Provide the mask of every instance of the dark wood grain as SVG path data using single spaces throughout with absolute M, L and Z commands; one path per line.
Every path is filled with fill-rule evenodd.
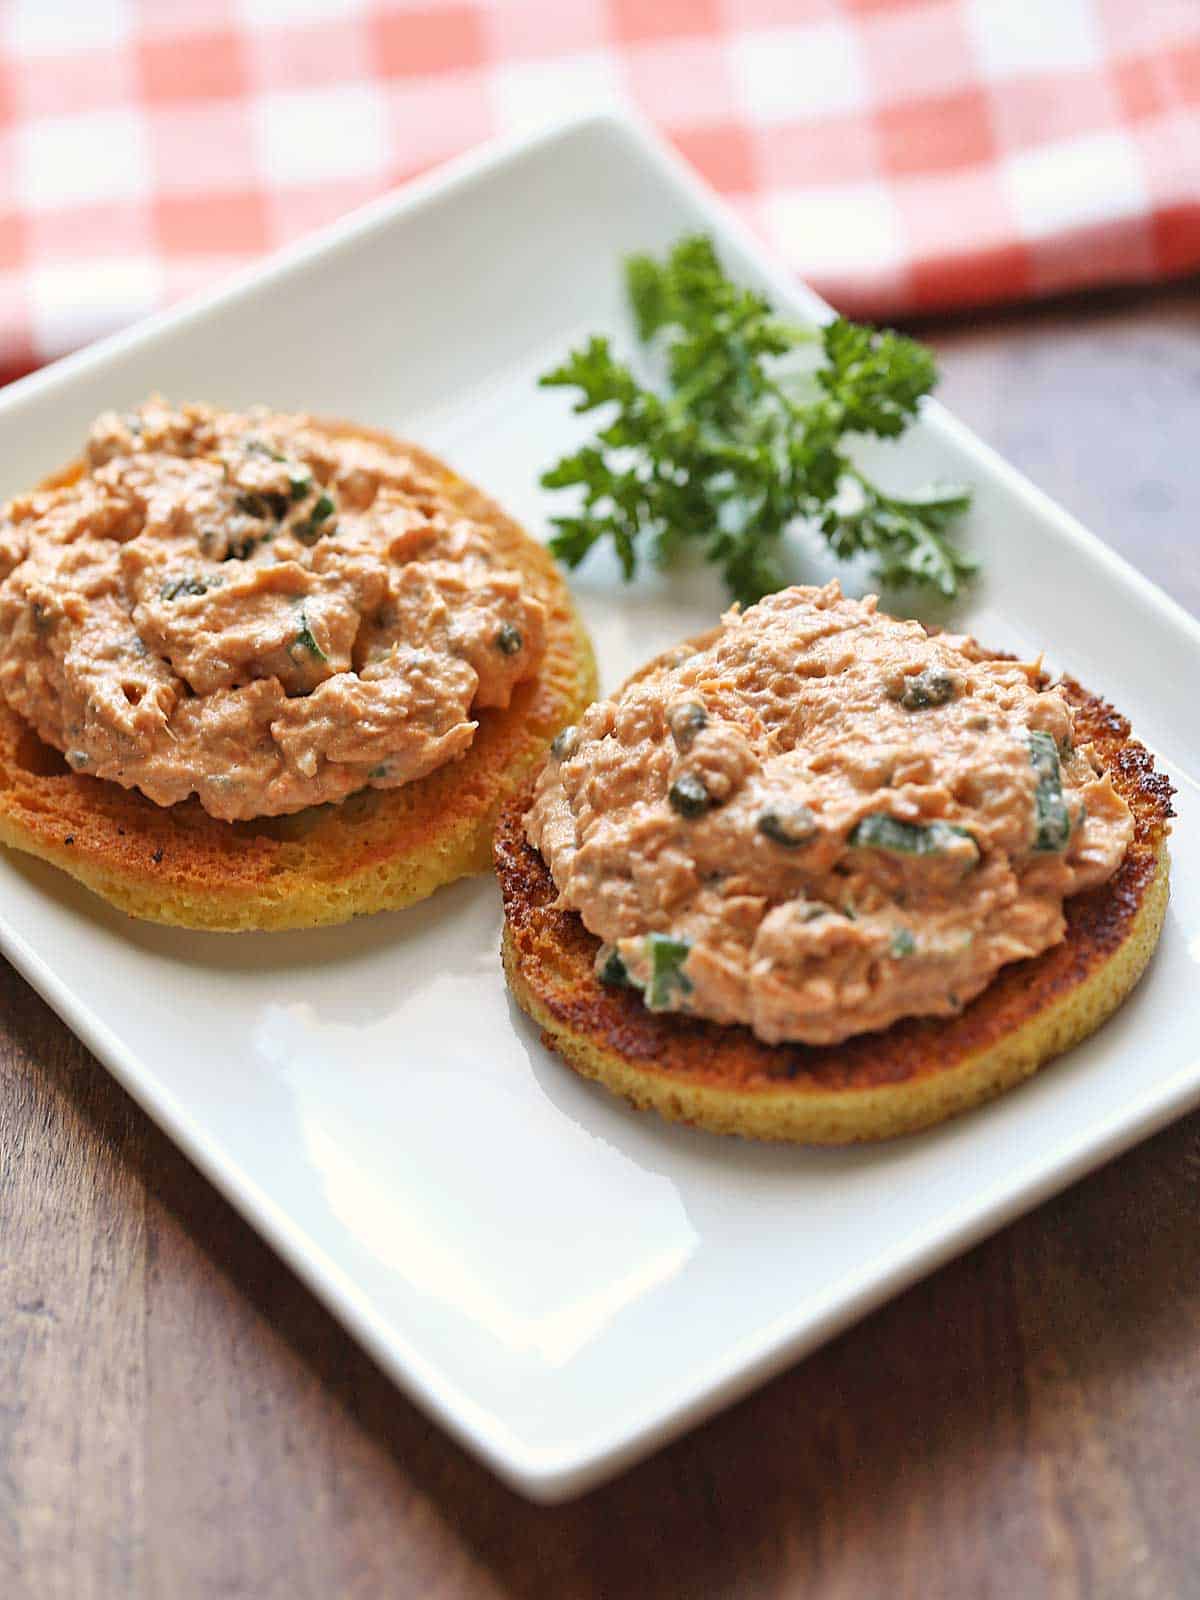
M 44 1600 L 120 1597 L 556 1597 L 779 1596 L 1000 1597 L 1119 1596 L 1124 1600 L 1200 1594 L 1200 1117 L 1178 1124 L 929 1279 L 782 1378 L 610 1486 L 562 1509 L 534 1509 L 503 1488 L 413 1409 L 8 967 L 0 965 L 0 1596 Z M 1200 293 L 1190 287 L 920 330 L 943 352 L 946 400 L 996 445 L 1193 610 L 1200 610 Z

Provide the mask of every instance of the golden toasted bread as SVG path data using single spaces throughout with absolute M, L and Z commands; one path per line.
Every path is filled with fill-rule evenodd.
M 1063 687 L 1075 711 L 1077 742 L 1093 742 L 1134 816 L 1135 836 L 1123 864 L 1109 883 L 1066 901 L 1067 937 L 1040 956 L 1007 966 L 960 1015 L 952 1019 L 912 1019 L 826 1047 L 764 1043 L 746 1028 L 648 1010 L 635 991 L 600 984 L 593 969 L 599 943 L 575 913 L 555 908 L 556 889 L 542 858 L 524 839 L 529 790 L 504 807 L 494 852 L 506 911 L 502 956 L 515 999 L 543 1030 L 543 1040 L 581 1074 L 597 1080 L 635 1105 L 716 1132 L 821 1145 L 880 1139 L 928 1127 L 997 1095 L 1096 1030 L 1124 1000 L 1143 972 L 1160 934 L 1168 898 L 1170 786 L 1113 708 L 1069 680 Z
M 468 754 L 414 783 L 390 790 L 364 790 L 340 804 L 314 807 L 293 815 L 230 823 L 211 818 L 195 799 L 162 808 L 134 790 L 71 772 L 60 753 L 41 742 L 23 721 L 0 702 L 0 842 L 48 860 L 130 914 L 165 923 L 222 931 L 311 927 L 413 903 L 463 875 L 486 869 L 497 809 L 522 783 L 560 727 L 575 718 L 596 692 L 591 646 L 553 559 L 491 500 L 427 453 L 377 430 L 322 420 L 315 425 L 334 435 L 353 435 L 400 451 L 438 479 L 455 508 L 490 529 L 502 560 L 518 570 L 547 613 L 546 652 L 537 676 L 519 686 L 507 710 L 484 710 Z M 69 482 L 80 470 L 76 463 L 50 482 Z

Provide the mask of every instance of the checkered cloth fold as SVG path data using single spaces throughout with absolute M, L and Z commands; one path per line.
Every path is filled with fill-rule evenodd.
M 0 375 L 12 376 L 159 307 L 497 132 L 525 128 L 570 110 L 632 103 L 649 116 L 786 261 L 844 310 L 878 317 L 1184 273 L 1200 265 L 1200 0 L 402 0 L 0 0 Z

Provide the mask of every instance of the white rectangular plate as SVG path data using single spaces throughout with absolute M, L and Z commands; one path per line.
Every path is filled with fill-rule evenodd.
M 460 883 L 413 910 L 314 933 L 229 937 L 176 932 L 125 919 L 56 872 L 12 854 L 0 859 L 0 948 L 413 1397 L 519 1490 L 547 1502 L 582 1491 L 751 1387 L 949 1256 L 1200 1101 L 1200 1045 L 1194 1024 L 1200 941 L 1198 625 L 947 417 L 934 409 L 882 466 L 899 485 L 934 473 L 978 486 L 969 537 L 987 572 L 957 619 L 996 646 L 1038 647 L 1125 709 L 1179 784 L 1172 906 L 1158 956 L 1132 1000 L 1098 1036 L 995 1105 L 921 1137 L 838 1153 L 768 1148 L 698 1134 L 631 1113 L 553 1059 L 507 997 L 497 954 L 501 909 L 491 880 Z M 809 318 L 821 305 L 765 263 L 748 237 L 650 137 L 626 123 L 599 117 L 475 158 L 378 205 L 218 294 L 37 375 L 0 396 L 0 492 L 13 493 L 76 452 L 90 417 L 159 389 L 172 397 L 314 409 L 392 428 L 442 452 L 540 532 L 549 513 L 536 476 L 580 430 L 561 393 L 536 390 L 534 375 L 587 331 L 608 330 L 626 342 L 618 264 L 624 251 L 662 248 L 687 228 L 712 230 L 730 267 Z M 576 582 L 609 687 L 656 649 L 712 623 L 721 594 L 705 573 L 621 589 L 608 569 L 590 569 Z M 824 557 L 804 551 L 796 575 L 825 575 Z

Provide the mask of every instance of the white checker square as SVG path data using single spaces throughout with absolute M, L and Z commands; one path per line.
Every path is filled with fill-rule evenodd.
M 150 173 L 145 124 L 141 112 L 131 106 L 69 116 L 34 119 L 19 126 L 14 133 L 16 194 L 19 203 L 33 210 L 51 210 L 140 197 L 148 192 Z
M 1118 132 L 1105 132 L 1050 144 L 1005 159 L 1002 169 L 1003 180 L 1024 237 L 1033 240 L 1143 214 L 1151 206 L 1142 169 L 1132 140 Z
M 730 54 L 735 81 L 745 112 L 754 123 L 791 122 L 860 110 L 868 103 L 864 69 L 853 30 L 843 22 L 823 22 L 750 31 L 732 40 Z
M 254 113 L 262 176 L 267 184 L 296 185 L 374 176 L 384 168 L 389 147 L 385 101 L 379 89 L 368 83 L 355 83 L 316 89 L 264 95 L 255 102 Z
M 966 0 L 966 20 L 980 66 L 992 81 L 1016 76 L 1087 69 L 1101 64 L 1103 57 L 1091 0 Z M 1132 6 L 1140 0 L 1128 0 Z
M 129 38 L 133 27 L 133 6 L 130 0 L 8 0 L 0 9 L 3 43 L 16 53 L 60 55 L 82 50 L 111 48 Z
M 605 52 L 580 52 L 550 60 L 511 61 L 497 64 L 488 74 L 494 112 L 503 132 L 525 131 L 570 114 L 618 108 L 625 99 L 624 87 L 612 58 Z
M 903 262 L 904 236 L 899 213 L 885 184 L 860 183 L 781 190 L 763 200 L 759 211 L 779 251 L 795 265 L 798 275 L 828 281 L 873 279 Z
M 152 256 L 132 255 L 92 261 L 84 272 L 76 263 L 36 268 L 30 273 L 29 288 L 31 328 L 37 350 L 49 359 L 83 346 L 161 308 L 165 281 L 161 263 Z

